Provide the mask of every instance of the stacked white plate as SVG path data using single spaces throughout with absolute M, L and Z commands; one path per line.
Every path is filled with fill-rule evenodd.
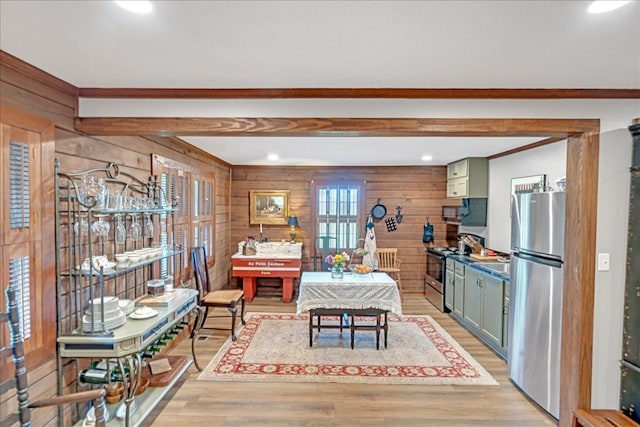
M 88 332 L 94 331 L 98 332 L 103 331 L 102 318 L 102 311 L 104 308 L 104 329 L 111 330 L 123 325 L 126 321 L 126 315 L 120 307 L 119 298 L 112 296 L 108 296 L 101 299 L 99 298 L 93 299 L 90 303 L 89 309 L 85 312 L 82 323 L 83 331 Z

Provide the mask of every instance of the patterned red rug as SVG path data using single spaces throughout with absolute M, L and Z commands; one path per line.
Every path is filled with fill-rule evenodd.
M 314 331 L 313 347 L 309 347 L 308 315 L 269 313 L 251 313 L 246 315 L 247 324 L 241 329 L 235 342 L 228 339 L 198 379 L 212 381 L 317 382 L 396 384 L 498 385 L 494 378 L 429 316 L 406 315 L 399 319 L 389 316 L 388 346 L 385 350 L 382 336 L 380 350 L 376 350 L 374 331 L 356 331 L 355 350 L 350 348 L 350 331 L 341 332 L 337 329 L 323 329 L 320 333 Z M 337 318 L 332 321 L 323 319 L 323 324 L 337 323 Z M 363 318 L 360 323 L 369 319 Z

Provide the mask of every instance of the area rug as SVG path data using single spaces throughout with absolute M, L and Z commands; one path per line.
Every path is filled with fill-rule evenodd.
M 215 381 L 304 382 L 326 382 L 382 384 L 481 385 L 498 385 L 492 376 L 429 316 L 406 315 L 399 319 L 389 316 L 388 348 L 384 349 L 384 340 L 381 332 L 380 349 L 376 350 L 375 331 L 356 331 L 355 349 L 350 349 L 350 330 L 324 329 L 320 332 L 314 330 L 313 348 L 309 346 L 308 315 L 269 313 L 251 313 L 246 315 L 247 324 L 237 333 L 237 341 L 227 340 L 197 380 Z M 323 318 L 323 324 L 338 323 L 338 318 Z M 369 320 L 363 317 L 360 322 Z

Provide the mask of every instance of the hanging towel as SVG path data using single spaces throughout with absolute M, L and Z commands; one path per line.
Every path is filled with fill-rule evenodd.
M 423 228 L 423 243 L 429 243 L 433 241 L 434 240 L 434 236 L 433 234 L 434 230 L 433 225 L 431 225 L 428 220 L 427 222 Z
M 377 248 L 376 243 L 375 228 L 371 217 L 370 216 L 367 225 L 367 232 L 365 237 L 364 248 L 368 253 L 363 256 L 363 264 L 370 266 L 373 270 L 377 270 L 378 266 Z

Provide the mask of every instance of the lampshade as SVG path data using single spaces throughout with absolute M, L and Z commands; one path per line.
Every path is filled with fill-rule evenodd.
M 298 220 L 296 216 L 289 216 L 287 225 L 291 227 L 299 227 L 299 225 Z

